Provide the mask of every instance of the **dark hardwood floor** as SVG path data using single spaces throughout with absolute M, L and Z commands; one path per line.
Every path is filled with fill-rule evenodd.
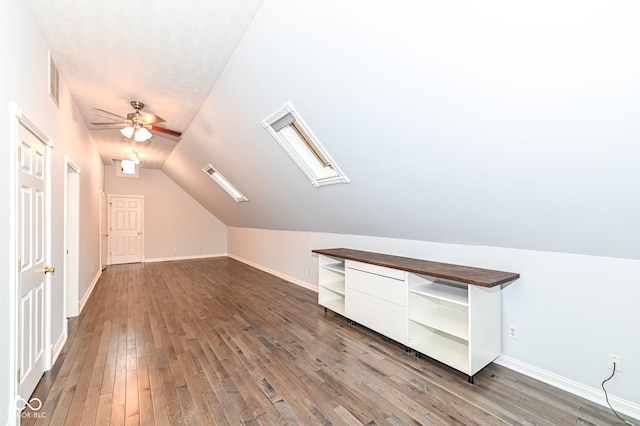
M 81 316 L 70 321 L 69 339 L 53 369 L 45 374 L 33 396 L 44 400 L 36 421 L 31 411 L 22 412 L 22 424 L 81 425 L 136 424 L 181 425 L 215 424 L 226 425 L 272 425 L 276 424 L 329 425 L 450 425 L 615 424 L 617 419 L 606 409 L 493 363 L 475 376 L 475 385 L 468 384 L 465 375 L 441 364 L 406 352 L 402 346 L 359 326 L 354 326 L 316 304 L 318 294 L 228 258 L 111 266 L 103 274 Z

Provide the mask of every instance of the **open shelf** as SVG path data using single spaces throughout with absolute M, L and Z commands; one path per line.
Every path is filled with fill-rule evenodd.
M 469 345 L 468 341 L 456 338 L 420 324 L 410 322 L 409 331 L 409 346 L 422 353 L 430 357 L 446 364 L 458 370 L 468 374 L 470 373 L 469 360 Z
M 328 256 L 320 255 L 319 274 L 318 303 L 326 308 L 331 310 L 341 315 L 345 315 L 345 263 L 343 259 L 339 259 Z
M 469 340 L 468 323 L 468 317 L 466 313 L 461 311 L 449 308 L 441 305 L 442 306 L 436 306 L 410 314 L 409 319 L 415 322 L 446 333 L 464 340 Z
M 345 303 L 343 298 L 335 298 L 337 299 L 332 299 L 323 301 L 319 303 L 319 304 L 332 311 L 338 314 L 343 315 L 345 314 Z
M 345 283 L 343 279 L 342 281 L 338 281 L 330 282 L 322 284 L 321 285 L 323 288 L 343 296 L 345 295 Z
M 346 273 L 345 272 L 345 267 L 343 262 L 341 263 L 333 263 L 321 265 L 322 268 L 335 272 L 342 274 Z
M 434 283 L 428 283 L 422 284 L 409 288 L 409 291 L 416 294 L 442 300 L 452 303 L 468 306 L 468 292 L 466 288 L 462 288 L 455 286 L 433 282 Z

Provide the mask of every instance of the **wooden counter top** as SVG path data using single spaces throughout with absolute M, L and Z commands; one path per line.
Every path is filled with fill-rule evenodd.
M 515 273 L 465 266 L 431 261 L 384 254 L 350 249 L 342 248 L 334 248 L 330 249 L 316 249 L 311 251 L 315 253 L 350 260 L 396 269 L 429 276 L 441 278 L 463 283 L 486 287 L 492 287 L 510 282 L 520 277 L 519 273 Z

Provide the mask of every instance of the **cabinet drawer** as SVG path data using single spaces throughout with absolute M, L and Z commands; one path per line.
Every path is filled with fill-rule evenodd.
M 365 272 L 382 276 L 398 280 L 404 281 L 405 279 L 406 272 L 401 270 L 374 265 L 370 264 L 347 260 L 345 266 L 348 268 L 354 269 Z
M 403 306 L 407 306 L 407 297 L 406 282 L 362 271 L 355 269 L 347 268 L 346 275 L 345 286 L 352 289 L 374 296 L 380 299 L 394 303 Z
M 345 316 L 358 323 L 398 342 L 406 345 L 408 340 L 407 323 L 407 311 L 405 306 L 401 306 L 352 289 L 347 289 L 345 299 Z

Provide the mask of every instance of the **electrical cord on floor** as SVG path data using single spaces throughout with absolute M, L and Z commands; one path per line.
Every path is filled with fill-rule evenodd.
M 608 378 L 603 381 L 601 385 L 605 395 L 606 401 L 608 405 L 612 411 L 619 419 L 625 423 L 630 426 L 634 426 L 634 424 L 628 421 L 623 418 L 614 410 L 609 401 L 608 395 L 606 390 L 605 387 L 605 383 L 614 377 L 616 370 L 616 364 L 614 361 L 613 366 L 613 370 L 612 374 Z

